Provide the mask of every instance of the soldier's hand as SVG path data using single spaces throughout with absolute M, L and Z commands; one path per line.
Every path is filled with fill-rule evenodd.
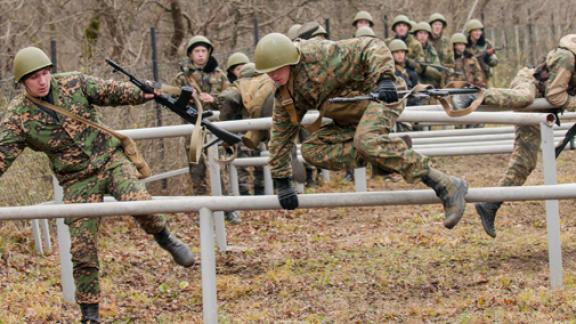
M 214 103 L 215 100 L 214 97 L 204 92 L 200 94 L 200 99 L 205 103 Z
M 490 56 L 494 54 L 495 52 L 494 48 L 487 48 L 486 50 L 486 54 Z
M 279 201 L 282 208 L 286 210 L 292 210 L 297 208 L 299 204 L 297 195 L 295 191 L 292 186 L 292 182 L 291 178 L 274 178 L 274 185 L 276 188 Z
M 375 91 L 378 95 L 379 99 L 387 103 L 397 102 L 399 98 L 394 82 L 390 79 L 386 78 L 382 78 L 378 83 L 377 87 Z

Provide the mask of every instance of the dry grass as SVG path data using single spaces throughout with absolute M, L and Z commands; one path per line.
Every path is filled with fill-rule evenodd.
M 217 255 L 219 314 L 221 323 L 287 321 L 321 322 L 373 322 L 396 321 L 421 322 L 512 322 L 516 323 L 570 321 L 576 312 L 576 248 L 573 243 L 576 238 L 576 221 L 571 217 L 576 210 L 575 201 L 562 201 L 561 206 L 565 288 L 554 291 L 549 290 L 548 261 L 543 202 L 506 203 L 497 219 L 498 237 L 494 240 L 485 235 L 472 206 L 468 206 L 465 217 L 456 229 L 450 231 L 442 227 L 441 207 L 437 205 L 317 210 L 245 212 L 243 225 L 227 228 L 229 243 L 245 247 L 244 251 Z M 100 240 L 101 278 L 103 291 L 102 316 L 107 321 L 123 323 L 129 322 L 189 323 L 201 321 L 202 301 L 199 266 L 186 270 L 179 268 L 128 218 L 115 218 L 104 221 Z M 0 323 L 75 321 L 79 315 L 78 307 L 63 303 L 60 288 L 58 255 L 43 257 L 35 255 L 29 227 L 16 223 L 2 223 L 0 229 Z M 494 185 L 507 162 L 507 155 L 494 156 L 444 158 L 436 161 L 438 167 L 466 177 L 472 186 Z M 172 227 L 198 251 L 198 229 L 192 216 L 179 215 L 171 218 Z M 566 152 L 559 161 L 559 182 L 576 182 L 572 173 L 574 153 Z M 411 187 L 407 184 L 370 180 L 371 190 L 395 190 Z M 536 171 L 529 180 L 530 184 L 542 183 L 542 174 Z M 340 183 L 335 181 L 313 191 L 330 191 Z M 338 190 L 352 190 L 351 185 L 345 184 Z

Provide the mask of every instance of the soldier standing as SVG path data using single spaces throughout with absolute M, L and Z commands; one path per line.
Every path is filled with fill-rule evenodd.
M 463 215 L 467 185 L 463 179 L 449 176 L 429 166 L 428 158 L 408 148 L 403 140 L 388 137 L 405 105 L 399 100 L 395 83 L 404 84 L 394 76 L 394 63 L 389 50 L 383 42 L 375 38 L 350 39 L 336 42 L 316 42 L 303 40 L 296 44 L 282 34 L 272 33 L 260 39 L 255 52 L 256 71 L 268 74 L 279 88 L 277 94 L 280 104 L 274 107 L 272 133 L 270 143 L 270 164 L 280 204 L 285 210 L 298 208 L 298 198 L 292 186 L 290 163 L 291 159 L 290 153 L 294 145 L 293 139 L 297 136 L 300 123 L 307 110 L 320 108 L 329 98 L 346 93 L 367 93 L 375 90 L 386 104 L 382 102 L 369 102 L 364 108 L 358 104 L 358 109 L 348 109 L 342 105 L 332 110 L 320 109 L 321 115 L 332 118 L 333 122 L 320 127 L 302 144 L 301 151 L 305 160 L 314 165 L 331 170 L 341 170 L 349 167 L 364 166 L 367 162 L 380 169 L 400 173 L 406 181 L 413 183 L 420 180 L 433 189 L 443 202 L 446 218 L 443 224 L 449 228 L 454 227 Z
M 416 65 L 416 61 L 420 62 L 424 61 L 424 53 L 421 45 L 413 36 L 410 32 L 413 26 L 413 24 L 407 16 L 403 15 L 397 15 L 393 20 L 391 28 L 394 33 L 394 37 L 387 39 L 386 42 L 388 44 L 394 39 L 399 39 L 403 41 L 408 47 L 407 58 L 413 62 L 410 64 Z
M 485 73 L 488 82 L 491 76 L 491 69 L 498 65 L 498 59 L 496 55 L 495 50 L 491 43 L 485 38 L 483 23 L 477 19 L 472 19 L 466 23 L 465 28 L 466 35 L 468 39 L 467 49 L 478 59 Z
M 486 88 L 483 104 L 518 109 L 524 108 L 532 104 L 535 98 L 544 98 L 553 106 L 569 111 L 576 110 L 576 63 L 576 34 L 570 34 L 561 38 L 559 46 L 548 53 L 544 62 L 535 69 L 524 68 L 520 70 L 512 81 L 509 89 Z M 499 182 L 499 186 L 518 186 L 523 185 L 528 177 L 535 168 L 537 163 L 537 157 L 540 146 L 540 130 L 538 125 L 523 125 L 515 127 L 515 139 L 512 153 L 508 167 Z M 502 203 L 497 201 L 496 203 L 477 203 L 475 206 L 487 234 L 493 237 L 497 236 L 494 224 L 496 214 Z
M 243 52 L 237 52 L 230 55 L 227 61 L 227 66 L 226 70 L 228 81 L 232 83 L 238 79 L 240 75 L 242 69 L 244 65 L 250 63 L 249 59 Z
M 14 80 L 24 87 L 24 91 L 12 100 L 0 126 L 0 175 L 6 171 L 17 157 L 26 147 L 46 153 L 53 171 L 64 191 L 64 203 L 102 202 L 104 194 L 111 194 L 119 201 L 147 200 L 152 199 L 143 183 L 138 180 L 138 170 L 125 154 L 119 140 L 101 131 L 81 122 L 60 114 L 46 106 L 34 103 L 32 98 L 57 106 L 93 122 L 99 123 L 98 113 L 93 105 L 112 106 L 141 104 L 154 97 L 150 94 L 143 94 L 141 90 L 128 83 L 103 80 L 77 72 L 50 74 L 52 63 L 43 51 L 33 46 L 19 50 L 14 59 Z M 70 228 L 73 271 L 76 288 L 76 302 L 80 305 L 83 323 L 99 323 L 98 307 L 100 299 L 99 264 L 97 253 L 97 239 L 101 218 L 68 218 L 64 221 Z M 149 234 L 153 235 L 160 246 L 171 253 L 176 263 L 188 268 L 194 264 L 194 257 L 188 247 L 169 232 L 163 215 L 157 215 L 134 216 L 134 220 Z
M 454 59 L 452 49 L 452 45 L 449 38 L 443 35 L 443 33 L 447 26 L 447 21 L 443 15 L 439 13 L 433 13 L 429 18 L 428 22 L 431 27 L 431 34 L 430 41 L 434 47 L 438 55 L 441 64 L 447 66 L 451 67 L 454 63 Z
M 372 28 L 374 25 L 373 19 L 370 13 L 366 11 L 359 11 L 355 16 L 352 25 L 357 29 L 361 28 L 362 27 L 368 27 Z
M 419 22 L 413 29 L 413 33 L 417 40 L 422 46 L 424 53 L 424 58 L 423 63 L 429 64 L 440 65 L 440 61 L 437 53 L 432 44 L 429 40 L 431 36 L 432 32 L 430 25 L 426 22 Z M 431 84 L 436 88 L 440 88 L 442 82 L 443 74 L 435 68 L 431 66 L 423 65 L 421 70 L 420 79 L 420 83 Z
M 453 45 L 453 50 L 455 62 L 454 63 L 454 73 L 450 73 L 448 81 L 465 81 L 472 86 L 486 89 L 487 85 L 485 74 L 476 57 L 465 49 L 468 41 L 465 35 L 461 33 L 455 33 L 451 38 L 451 42 Z

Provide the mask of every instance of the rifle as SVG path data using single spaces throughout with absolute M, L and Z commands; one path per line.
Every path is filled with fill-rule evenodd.
M 479 59 L 486 55 L 486 50 L 483 51 L 478 53 L 477 52 L 474 56 L 478 59 Z M 500 51 L 506 48 L 507 47 L 500 47 L 496 48 L 493 48 L 495 54 L 498 51 Z
M 477 88 L 453 88 L 439 89 L 429 88 L 431 89 L 416 90 L 418 91 L 408 90 L 402 90 L 398 91 L 398 96 L 402 98 L 406 95 L 419 98 L 440 97 L 444 97 L 456 95 L 471 94 L 475 94 L 481 91 Z M 381 101 L 377 93 L 372 92 L 366 95 L 357 96 L 353 97 L 335 97 L 328 100 L 331 103 L 347 103 L 367 100 L 372 101 Z
M 457 71 L 456 71 L 453 69 L 445 66 L 434 64 L 421 62 L 419 61 L 415 61 L 419 64 L 423 66 L 426 66 L 434 68 L 441 72 L 445 72 L 453 74 L 462 75 L 464 75 L 464 73 Z
M 180 94 L 177 100 L 172 97 L 163 95 L 155 95 L 154 99 L 159 104 L 169 109 L 186 121 L 193 124 L 197 122 L 198 114 L 196 108 L 188 103 L 193 93 L 192 87 L 181 87 Z M 215 135 L 217 139 L 205 145 L 204 148 L 207 148 L 221 141 L 222 141 L 231 146 L 242 141 L 241 137 L 217 126 L 205 119 L 206 118 L 212 116 L 212 112 L 208 111 L 202 113 L 201 120 L 201 125 L 207 129 Z M 106 62 L 113 68 L 113 72 L 120 72 L 127 76 L 131 82 L 145 93 L 154 94 L 154 87 L 140 80 L 113 61 L 106 58 Z

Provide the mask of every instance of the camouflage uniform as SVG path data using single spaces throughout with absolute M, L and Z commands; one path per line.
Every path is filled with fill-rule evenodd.
M 487 55 L 486 51 L 493 48 L 492 44 L 487 40 L 484 39 L 484 35 L 482 35 L 480 41 L 476 43 L 472 41 L 469 36 L 468 46 L 467 44 L 467 50 L 477 58 L 481 66 L 484 71 L 486 76 L 486 80 L 489 80 L 491 76 L 491 68 L 498 65 L 498 59 L 495 53 L 491 55 Z
M 137 178 L 138 174 L 136 168 L 126 157 L 118 140 L 96 129 L 47 109 L 38 107 L 22 95 L 18 95 L 10 104 L 8 112 L 4 117 L 0 127 L 0 175 L 6 171 L 25 147 L 46 153 L 52 169 L 60 184 L 64 187 L 65 203 L 101 202 L 104 194 L 109 193 L 119 200 L 124 201 L 152 199 L 145 187 Z M 102 80 L 76 72 L 52 75 L 50 95 L 43 99 L 49 101 L 87 119 L 98 122 L 99 118 L 97 112 L 92 105 L 111 106 L 143 103 L 144 99 L 140 90 L 128 83 Z M 98 303 L 100 290 L 98 277 L 99 267 L 97 253 L 97 235 L 100 222 L 100 218 L 70 218 L 65 221 L 70 227 L 72 242 L 71 252 L 76 286 L 76 299 L 78 303 L 92 304 Z M 166 226 L 163 215 L 134 216 L 134 218 L 147 233 L 154 234 L 161 232 Z
M 425 58 L 424 51 L 420 42 L 411 34 L 407 34 L 407 36 L 403 38 L 399 37 L 393 37 L 386 40 L 386 44 L 389 45 L 392 40 L 396 39 L 400 39 L 404 41 L 408 48 L 408 51 L 406 55 L 407 58 L 415 61 L 424 62 Z
M 275 84 L 265 73 L 251 77 L 245 77 L 238 80 L 229 88 L 222 92 L 218 97 L 218 101 L 220 108 L 220 120 L 236 120 L 246 118 L 256 118 L 265 117 L 264 111 L 271 112 L 274 104 L 274 98 Z M 239 168 L 238 171 L 240 190 L 240 195 L 249 195 L 251 190 L 250 185 L 250 175 L 247 168 Z M 260 195 L 264 194 L 263 168 L 254 168 L 253 189 L 255 195 Z M 261 149 L 248 149 L 245 145 L 241 145 L 238 154 L 239 157 L 260 157 Z M 268 136 L 268 131 L 254 131 L 256 136 L 265 141 Z
M 441 64 L 446 66 L 450 66 L 454 65 L 454 58 L 452 45 L 449 38 L 442 36 L 436 37 L 432 34 L 429 41 L 433 46 L 437 53 Z
M 230 86 L 225 72 L 218 68 L 218 64 L 214 58 L 210 56 L 209 60 L 204 68 L 197 68 L 189 61 L 181 66 L 181 72 L 177 74 L 173 84 L 177 86 L 191 86 L 199 92 L 204 92 L 209 94 L 215 98 L 224 90 Z M 202 157 L 198 164 L 190 165 L 190 172 L 193 185 L 193 194 L 198 195 L 205 195 L 209 194 L 209 189 L 207 173 L 207 165 L 205 159 Z M 213 103 L 205 103 L 203 107 L 206 110 L 219 110 L 216 101 Z M 190 142 L 188 137 L 186 144 L 186 149 L 189 150 L 188 146 Z
M 366 93 L 373 91 L 379 79 L 386 77 L 394 79 L 405 88 L 404 82 L 394 77 L 394 63 L 390 52 L 383 42 L 377 39 L 361 38 L 330 42 L 315 42 L 303 41 L 299 43 L 301 58 L 298 64 L 291 66 L 290 80 L 286 86 L 294 101 L 296 123 L 292 123 L 290 111 L 279 105 L 274 108 L 269 166 L 271 166 L 273 179 L 291 177 L 290 154 L 294 145 L 293 139 L 297 136 L 300 122 L 306 111 L 322 107 L 329 98 L 351 93 Z M 399 172 L 408 182 L 415 182 L 428 173 L 429 167 L 427 158 L 409 149 L 402 139 L 392 138 L 387 136 L 394 127 L 396 120 L 404 108 L 404 104 L 394 104 L 386 105 L 381 102 L 368 102 L 351 110 L 351 105 L 340 105 L 342 109 L 321 109 L 322 114 L 333 119 L 333 123 L 323 126 L 312 134 L 302 145 L 301 150 L 304 159 L 310 163 L 325 169 L 334 170 L 364 166 L 368 161 L 382 169 Z
M 436 69 L 432 67 L 427 67 L 424 69 L 422 69 L 421 76 L 421 83 L 433 85 L 436 88 L 440 88 L 441 86 L 443 76 L 441 72 Z M 424 53 L 424 59 L 422 62 L 429 64 L 440 65 L 440 60 L 438 54 L 430 42 L 427 42 L 426 45 L 422 45 Z
M 474 86 L 482 88 L 487 88 L 487 82 L 485 74 L 476 57 L 475 57 L 466 51 L 464 55 L 460 55 L 454 54 L 455 59 L 454 62 L 454 73 L 449 73 L 448 82 L 455 81 L 465 81 Z

